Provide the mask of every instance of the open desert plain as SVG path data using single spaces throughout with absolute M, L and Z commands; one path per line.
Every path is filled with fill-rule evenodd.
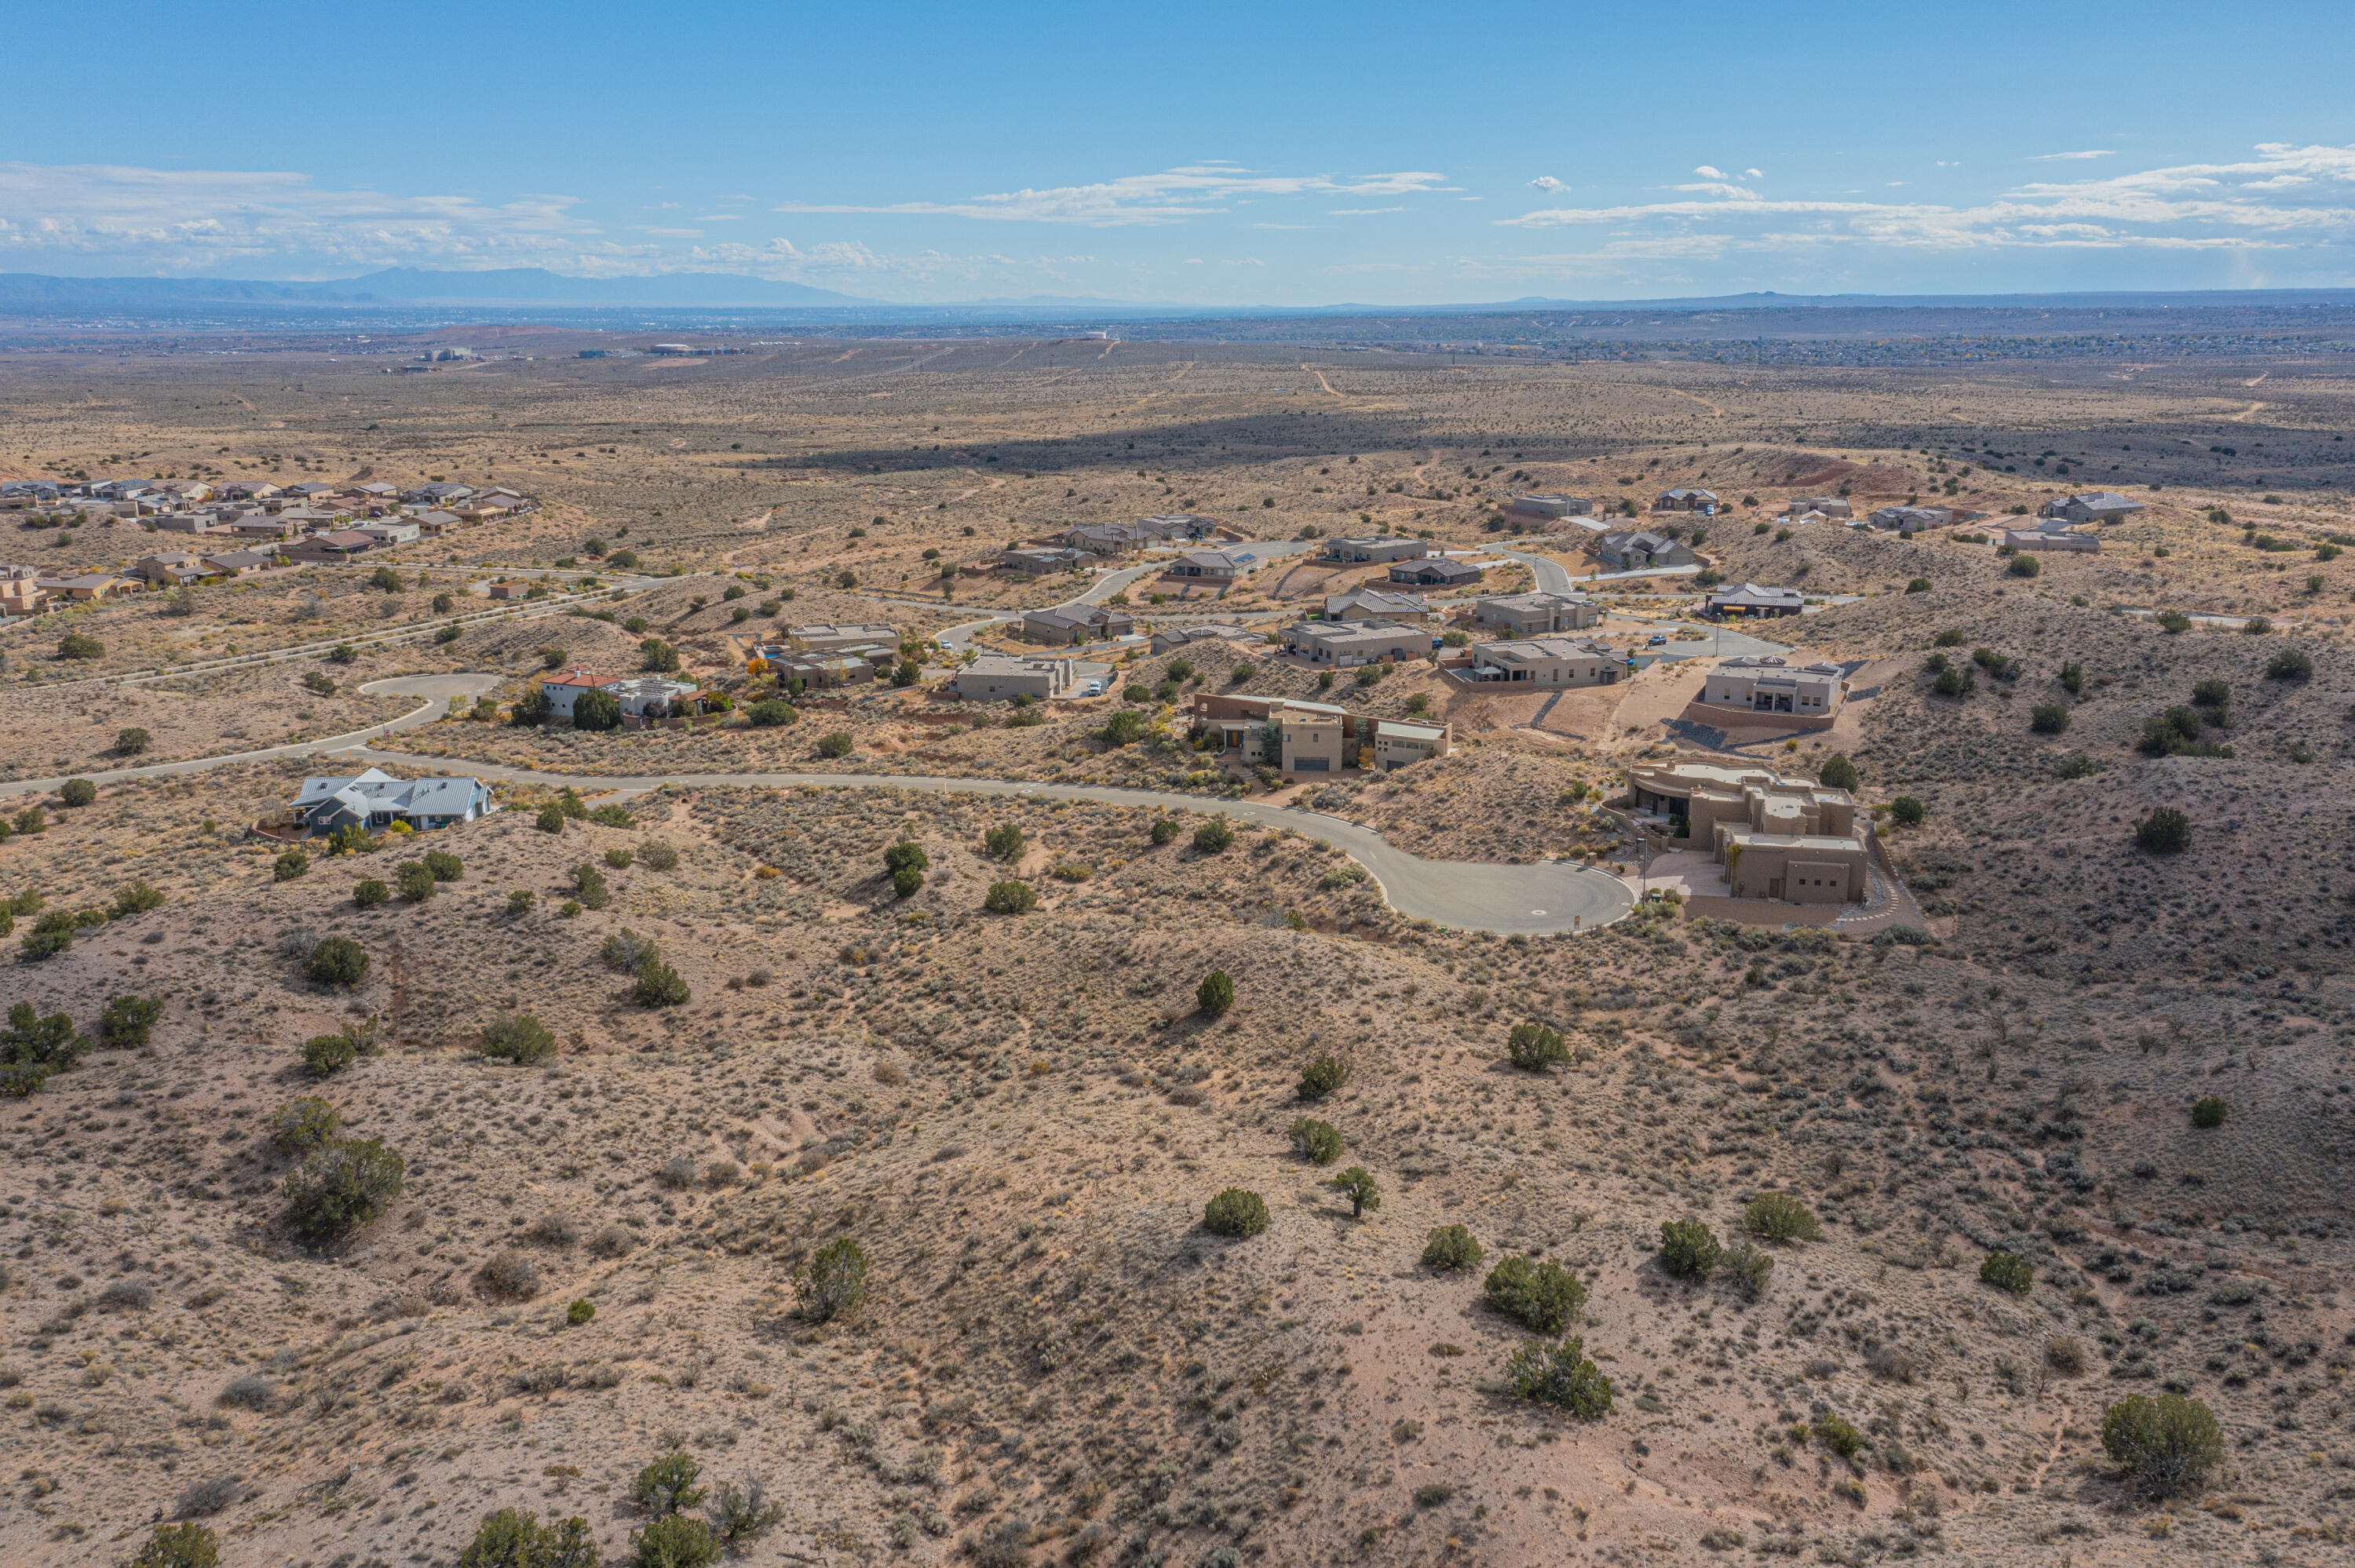
M 724 353 L 650 353 L 644 335 L 481 325 L 442 333 L 60 340 L 0 354 L 0 480 L 499 486 L 530 504 L 357 556 L 67 604 L 0 625 L 0 1563 L 115 1564 L 169 1526 L 201 1525 L 233 1568 L 588 1562 L 478 1552 L 486 1517 L 524 1509 L 623 1563 L 1074 1564 L 1996 1563 L 2347 1563 L 2355 1553 L 2355 380 L 2336 350 L 1903 364 L 1740 364 L 1724 355 L 1539 363 L 1275 340 L 714 335 Z M 1700 763 L 1852 800 L 1870 869 L 1849 903 L 1738 895 L 1632 780 Z M 1391 570 L 1329 556 L 1335 539 L 1388 537 L 1478 568 L 1428 593 L 1428 652 L 1337 667 L 1286 652 L 1285 630 Z M 1228 698 L 1285 698 L 1369 735 L 1444 730 L 1440 754 L 1391 769 L 1287 770 L 1197 742 Z M 1537 590 L 1583 599 L 1613 680 L 1554 692 L 1473 678 L 1482 599 Z M 288 814 L 306 779 L 479 778 L 496 809 L 448 826 L 303 838 Z M 0 511 L 0 564 L 97 577 L 187 543 L 149 517 Z M 1838 665 L 1839 712 L 1816 726 L 1695 706 L 1721 658 Z M 598 729 L 549 714 L 559 673 L 673 677 L 707 712 Z M 1004 556 L 1093 526 L 1184 515 L 1201 537 L 1023 576 Z M 872 681 L 789 682 L 778 652 L 815 626 L 886 627 Z M 1104 673 L 1040 701 L 985 700 L 972 661 L 1075 652 Z M 1601 519 L 1508 509 L 1514 495 L 1578 497 L 1687 557 L 1648 574 L 1604 562 Z M 2009 546 L 2049 502 L 2102 492 L 2135 503 L 2064 549 Z M 1120 614 L 1125 633 L 1077 650 L 1020 641 L 1026 610 Z M 1712 623 L 1703 599 L 1749 585 L 1796 590 L 1803 614 Z M 1909 503 L 1958 514 L 1914 532 L 1863 525 Z M 1180 576 L 1188 551 L 1244 557 L 1231 578 Z M 1678 486 L 1714 493 L 1714 514 L 1653 510 Z

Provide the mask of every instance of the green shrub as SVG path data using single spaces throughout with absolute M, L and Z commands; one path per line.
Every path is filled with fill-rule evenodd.
M 126 995 L 112 998 L 101 1015 L 100 1025 L 100 1044 L 108 1049 L 135 1049 L 149 1044 L 154 1024 L 163 1015 L 164 1004 L 159 1001 Z
M 2021 577 L 2034 577 L 2041 573 L 2041 562 L 2034 555 L 2016 555 L 2011 560 L 2008 568 L 2009 575 Z
M 395 866 L 395 881 L 400 897 L 406 902 L 420 903 L 432 899 L 438 892 L 438 883 L 432 871 L 421 862 L 404 862 Z
M 1671 1277 L 1704 1281 L 1723 1261 L 1724 1249 L 1710 1228 L 1700 1221 L 1671 1221 L 1661 1224 L 1662 1243 L 1657 1255 L 1662 1266 Z
M 855 742 L 851 736 L 844 732 L 834 732 L 821 737 L 817 745 L 818 756 L 831 759 L 837 759 L 847 756 L 854 749 Z
M 1744 1226 L 1753 1234 L 1776 1241 L 1815 1241 L 1821 1237 L 1820 1221 L 1794 1195 L 1770 1191 L 1759 1194 L 1751 1201 L 1744 1213 Z
M 865 1300 L 870 1264 L 866 1253 L 853 1238 L 843 1234 L 815 1252 L 795 1277 L 796 1289 L 805 1315 L 821 1322 L 854 1317 Z
M 698 1462 L 682 1448 L 660 1457 L 640 1471 L 631 1489 L 632 1500 L 655 1517 L 670 1517 L 702 1501 L 707 1492 L 696 1484 L 701 1471 Z
M 458 857 L 446 852 L 437 850 L 427 852 L 422 857 L 422 863 L 438 882 L 454 882 L 463 878 L 463 863 Z
M 86 779 L 70 779 L 59 788 L 59 796 L 61 804 L 67 807 L 78 809 L 89 806 L 95 801 L 97 792 L 95 783 Z
M 566 819 L 559 808 L 552 803 L 542 808 L 536 817 L 535 824 L 539 832 L 560 835 L 564 831 Z
M 1746 1301 L 1755 1301 L 1763 1295 L 1774 1266 L 1774 1256 L 1742 1239 L 1725 1250 L 1717 1273 Z
M 1933 684 L 1934 693 L 1941 696 L 1959 699 L 1968 697 L 1975 691 L 1975 678 L 1969 666 L 1951 665 L 1938 671 Z
M 2169 609 L 2159 612 L 2153 620 L 2164 633 L 2170 635 L 2179 635 L 2191 629 L 2194 624 L 2189 617 L 2177 610 Z
M 125 1568 L 219 1568 L 218 1542 L 213 1530 L 195 1522 L 155 1525 L 153 1535 L 129 1561 Z
M 676 969 L 653 954 L 648 954 L 635 970 L 633 996 L 639 1005 L 651 1009 L 682 1005 L 690 1000 L 689 987 Z
M 1484 1249 L 1465 1225 L 1460 1224 L 1431 1228 L 1420 1260 L 1423 1266 L 1444 1271 L 1476 1268 L 1485 1256 Z
M 2229 1108 L 2227 1102 L 2220 1097 L 2202 1097 L 2194 1105 L 2191 1117 L 2193 1127 L 2200 1128 L 2211 1128 L 2222 1125 L 2227 1118 Z
M 1558 1407 L 1582 1419 L 1597 1419 L 1613 1409 L 1614 1387 L 1593 1361 L 1585 1355 L 1582 1339 L 1566 1338 L 1554 1344 L 1540 1340 L 1525 1343 L 1515 1351 L 1505 1366 L 1505 1380 L 1518 1397 Z
M 1369 1210 L 1379 1210 L 1380 1206 L 1380 1189 L 1370 1175 L 1362 1167 L 1351 1167 L 1339 1173 L 1330 1183 L 1351 1203 L 1353 1218 L 1358 1218 Z
M 911 865 L 892 872 L 890 877 L 896 898 L 905 899 L 913 895 L 924 885 L 925 879 L 923 874 Z
M 1554 1262 L 1532 1263 L 1529 1258 L 1516 1255 L 1504 1257 L 1487 1277 L 1483 1289 L 1489 1305 L 1540 1334 L 1558 1335 L 1582 1314 L 1587 1293 L 1575 1275 Z
M 1230 1187 L 1218 1193 L 1206 1206 L 1203 1223 L 1206 1228 L 1217 1234 L 1239 1238 L 1253 1236 L 1265 1229 L 1269 1222 L 1268 1210 L 1259 1194 L 1243 1189 Z
M 325 1077 L 351 1066 L 357 1057 L 357 1044 L 348 1033 L 336 1033 L 313 1037 L 305 1042 L 303 1051 L 305 1065 L 314 1077 Z
M 1891 816 L 1899 825 L 1909 827 L 1918 826 L 1925 820 L 1927 812 L 1925 805 L 1917 799 L 1910 796 L 1900 796 L 1890 801 Z
M 983 841 L 986 853 L 994 858 L 1007 863 L 1019 859 L 1027 843 L 1022 829 L 1015 823 L 1002 823 L 988 830 L 984 835 Z
M 1908 594 L 1931 591 L 1933 587 L 1931 578 L 1917 577 L 1909 579 L 1904 591 Z
M 533 1512 L 510 1508 L 486 1516 L 458 1561 L 458 1568 L 598 1568 L 599 1553 L 586 1520 L 578 1516 L 542 1525 Z
M 1823 763 L 1819 769 L 1819 782 L 1824 788 L 1837 789 L 1852 792 L 1859 789 L 1860 782 L 1857 769 L 1846 754 L 1835 753 Z
M 1812 1430 L 1816 1437 L 1844 1458 L 1851 1458 L 1863 1447 L 1862 1436 L 1852 1424 L 1839 1417 L 1827 1414 L 1815 1420 Z
M 362 909 L 374 908 L 386 903 L 390 896 L 390 891 L 382 880 L 368 877 L 356 884 L 353 892 L 354 902 Z
M 2069 726 L 2072 716 L 2067 705 L 2058 703 L 2042 703 L 2035 705 L 2031 711 L 2031 729 L 2035 734 L 2058 735 L 2065 732 Z
M 298 878 L 305 874 L 310 866 L 309 857 L 300 850 L 290 850 L 276 857 L 274 863 L 274 881 L 284 882 Z
M 64 660 L 83 660 L 103 657 L 104 646 L 100 641 L 84 633 L 69 632 L 63 636 L 58 644 L 57 656 Z
M 357 942 L 346 938 L 336 937 L 324 939 L 316 945 L 304 962 L 304 970 L 306 978 L 317 983 L 356 987 L 366 979 L 369 965 L 368 954 Z
M 887 871 L 894 873 L 911 869 L 920 872 L 929 869 L 929 856 L 920 844 L 907 840 L 890 845 L 884 853 L 884 863 Z
M 518 889 L 511 891 L 508 899 L 508 911 L 511 916 L 520 916 L 528 913 L 535 906 L 537 901 L 536 895 L 532 890 Z
M 2307 653 L 2297 648 L 2287 648 L 2275 654 L 2266 666 L 2265 673 L 2268 678 L 2279 681 L 2304 682 L 2311 678 L 2314 662 Z
M 1235 986 L 1230 976 L 1222 969 L 1213 969 L 1197 987 L 1198 1006 L 1202 1013 L 1213 1019 L 1222 1016 L 1231 1006 L 1235 999 Z
M 1232 831 L 1222 819 L 1214 819 L 1196 830 L 1193 838 L 1194 848 L 1200 853 L 1212 854 L 1221 853 L 1232 844 L 1233 839 Z
M 596 1309 L 592 1301 L 584 1298 L 572 1301 L 567 1308 L 567 1324 L 572 1327 L 585 1326 L 594 1319 Z
M 660 673 L 674 673 L 679 669 L 679 658 L 677 649 L 663 640 L 656 638 L 647 638 L 641 642 L 642 666 L 646 671 Z
M 797 710 L 781 698 L 771 697 L 755 701 L 748 705 L 744 710 L 748 723 L 754 727 L 786 727 L 797 723 L 800 716 Z
M 73 927 L 69 926 L 38 926 L 20 939 L 20 951 L 24 961 L 36 962 L 44 960 L 69 949 L 73 936 Z
M 1341 1087 L 1349 1076 L 1349 1066 L 1338 1057 L 1328 1054 L 1316 1057 L 1305 1067 L 1295 1090 L 1297 1099 L 1312 1103 L 1322 1100 Z
M 1099 734 L 1108 746 L 1116 747 L 1128 746 L 1142 738 L 1147 730 L 1146 715 L 1135 709 L 1123 709 L 1113 714 Z
M 24 1097 L 38 1091 L 52 1074 L 70 1068 L 89 1049 L 89 1040 L 76 1031 L 69 1016 L 61 1012 L 40 1016 L 31 1002 L 19 1002 L 9 1008 L 7 1028 L 0 1033 L 0 1096 Z
M 376 1140 L 336 1139 L 314 1150 L 286 1177 L 283 1189 L 290 1204 L 290 1221 L 299 1233 L 314 1238 L 333 1237 L 372 1222 L 400 1193 L 405 1167 L 402 1158 Z
M 2158 853 L 2174 853 L 2188 848 L 2190 838 L 2190 825 L 2188 816 L 2179 809 L 2160 806 L 2137 824 L 2136 838 L 2137 845 L 2147 851 Z
M 1333 1162 L 1344 1151 L 1344 1141 L 1337 1130 L 1329 1123 L 1308 1118 L 1299 1118 L 1292 1124 L 1289 1132 L 1295 1150 L 1315 1163 L 1322 1165 Z
M 557 1054 L 558 1044 L 553 1033 L 529 1012 L 522 1012 L 499 1016 L 485 1031 L 481 1053 L 489 1059 L 511 1061 L 518 1065 L 531 1065 Z
M 2029 1296 L 2033 1283 L 2033 1270 L 2030 1265 L 2016 1255 L 2002 1251 L 1993 1251 L 1984 1259 L 1979 1271 L 1979 1280 L 2018 1296 Z
M 1175 820 L 1165 818 L 1153 822 L 1149 831 L 1150 842 L 1156 846 L 1164 846 L 1174 841 L 1180 831 L 1179 825 Z
M 657 840 L 645 842 L 637 853 L 640 863 L 655 870 L 666 872 L 676 868 L 679 858 L 677 851 L 666 842 Z
M 1029 884 L 1018 880 L 1007 880 L 993 884 L 986 892 L 984 906 L 988 913 L 1006 915 L 1025 913 L 1036 907 L 1037 895 Z
M 611 903 L 610 887 L 602 873 L 591 864 L 584 863 L 573 868 L 570 877 L 576 895 L 584 907 L 594 910 L 606 908 Z
M 1543 1072 L 1552 1064 L 1569 1061 L 1569 1053 L 1563 1036 L 1552 1028 L 1540 1023 L 1530 1022 L 1516 1026 L 1508 1035 L 1508 1053 L 1513 1065 L 1525 1071 Z
M 340 1113 L 329 1101 L 314 1097 L 299 1097 L 279 1106 L 271 1118 L 271 1140 L 282 1153 L 299 1157 L 326 1144 L 342 1126 Z
M 643 1530 L 631 1531 L 631 1544 L 636 1554 L 637 1568 L 709 1568 L 720 1561 L 723 1548 L 708 1525 L 700 1520 L 675 1514 L 655 1520 Z
M 2194 1487 L 2222 1457 L 2222 1438 L 2213 1414 L 2202 1403 L 2168 1393 L 2155 1397 L 2134 1395 L 2107 1408 L 2101 1431 L 2104 1447 L 2143 1491 L 2153 1496 L 2168 1496 Z
M 634 860 L 633 851 L 625 847 L 616 846 L 604 852 L 602 858 L 608 867 L 616 870 L 626 869 Z

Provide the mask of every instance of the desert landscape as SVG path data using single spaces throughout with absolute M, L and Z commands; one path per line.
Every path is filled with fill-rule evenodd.
M 741 336 L 727 354 L 650 355 L 641 335 L 562 325 L 250 334 L 217 355 L 96 330 L 0 347 L 0 481 L 200 475 L 509 485 L 537 505 L 359 558 L 75 605 L 0 624 L 0 1399 L 11 1439 L 0 1560 L 116 1564 L 175 1531 L 238 1568 L 609 1562 L 1205 1565 L 1945 1560 L 1989 1563 L 2345 1563 L 2355 1521 L 2355 387 L 2334 343 L 2170 356 L 2020 339 L 2000 357 L 1484 358 L 1259 325 L 1215 336 Z M 1653 893 L 1630 769 L 1682 760 L 1774 772 L 1851 795 L 1876 843 L 1870 907 L 1699 909 Z M 1569 578 L 1614 664 L 1610 683 L 1541 693 L 1477 681 L 1434 625 L 1430 656 L 1321 670 L 1274 641 L 1328 595 L 1389 587 L 1385 567 L 1321 559 L 1333 538 L 1416 539 L 1483 574 L 1429 598 L 1441 616 Z M 1195 711 L 1227 696 L 1316 705 L 1366 729 L 1446 726 L 1444 756 L 1317 774 L 1197 747 Z M 1082 602 L 1134 618 L 1099 692 L 1012 705 L 951 689 L 976 652 L 1022 651 L 1020 612 Z M 447 826 L 304 838 L 288 814 L 307 778 L 486 779 L 498 809 Z M 1821 727 L 1692 718 L 1722 637 L 1838 666 L 1847 701 Z M 1204 518 L 1249 572 L 1208 588 L 1148 553 L 1027 578 L 998 565 L 1008 546 L 1174 513 Z M 1401 912 L 1433 887 L 1573 872 L 1610 889 L 1607 921 L 1509 932 Z M 0 563 L 103 574 L 175 541 L 126 516 L 69 527 L 0 512 Z M 828 624 L 890 627 L 898 655 L 858 684 L 795 689 L 748 666 L 751 652 Z M 705 710 L 600 729 L 540 718 L 559 670 L 691 686 Z M 1588 522 L 1508 511 L 1515 494 L 1574 496 L 1690 547 L 1683 569 L 1614 574 Z M 2139 503 L 2084 551 L 2006 546 L 2049 502 L 2101 490 Z M 1790 502 L 1975 513 L 1914 534 L 1785 518 Z M 1802 615 L 1717 625 L 1704 596 L 1748 583 L 1797 589 Z M 580 1520 L 570 1558 L 496 1534 Z M 1651 510 L 1674 486 L 1713 491 L 1714 514 Z M 1243 632 L 1154 650 L 1154 634 L 1211 621 Z M 1349 849 L 1368 829 L 1401 858 L 1378 876 Z

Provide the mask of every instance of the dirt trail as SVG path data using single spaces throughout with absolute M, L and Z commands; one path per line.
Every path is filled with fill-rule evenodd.
M 2237 413 L 2225 416 L 2225 419 L 2230 422 L 2244 422 L 2269 406 L 2262 401 L 2253 401 L 2248 408 Z
M 1710 411 L 1712 415 L 1721 418 L 1725 418 L 1725 410 L 1720 406 L 1695 394 L 1671 387 L 1656 388 L 1670 395 L 1687 398 L 1700 404 Z
M 1321 370 L 1303 364 L 1301 368 L 1315 376 L 1323 390 L 1335 397 L 1346 399 L 1345 396 L 1333 387 Z

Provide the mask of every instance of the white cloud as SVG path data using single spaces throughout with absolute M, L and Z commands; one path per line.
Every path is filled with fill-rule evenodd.
M 2115 150 L 2086 150 L 2030 156 L 2027 161 L 2046 162 L 2076 161 L 2090 160 L 2116 155 Z
M 1366 216 L 1398 212 L 1405 210 L 1404 207 L 1392 206 L 1377 207 L 1327 209 L 1332 216 Z
M 1724 182 L 1733 177 L 1710 165 L 1703 164 L 1696 167 L 1692 172 L 1703 179 L 1715 182 Z
M 2355 147 L 2267 145 L 2246 162 L 2177 165 L 2099 178 L 2030 184 L 1973 207 L 1867 200 L 1768 200 L 1743 187 L 1718 182 L 1675 187 L 1679 195 L 1714 198 L 1533 211 L 1499 223 L 1524 228 L 1596 228 L 1611 230 L 1610 245 L 1657 246 L 1677 253 L 1790 250 L 1854 243 L 1953 250 L 2050 247 L 2170 249 L 2344 246 L 2355 238 Z
M 1753 180 L 1763 179 L 1764 177 L 1762 170 L 1754 167 L 1744 169 L 1744 177 Z
M 1404 172 L 1355 176 L 1267 175 L 1224 164 L 1202 164 L 1091 185 L 999 193 L 952 203 L 908 202 L 878 205 L 785 203 L 773 210 L 788 213 L 947 216 L 1005 221 L 1066 223 L 1102 227 L 1167 224 L 1214 214 L 1255 196 L 1393 196 L 1443 191 L 1445 175 L 1425 172 Z
M 1541 175 L 1529 182 L 1531 187 L 1555 195 L 1569 195 L 1572 187 L 1550 175 Z

